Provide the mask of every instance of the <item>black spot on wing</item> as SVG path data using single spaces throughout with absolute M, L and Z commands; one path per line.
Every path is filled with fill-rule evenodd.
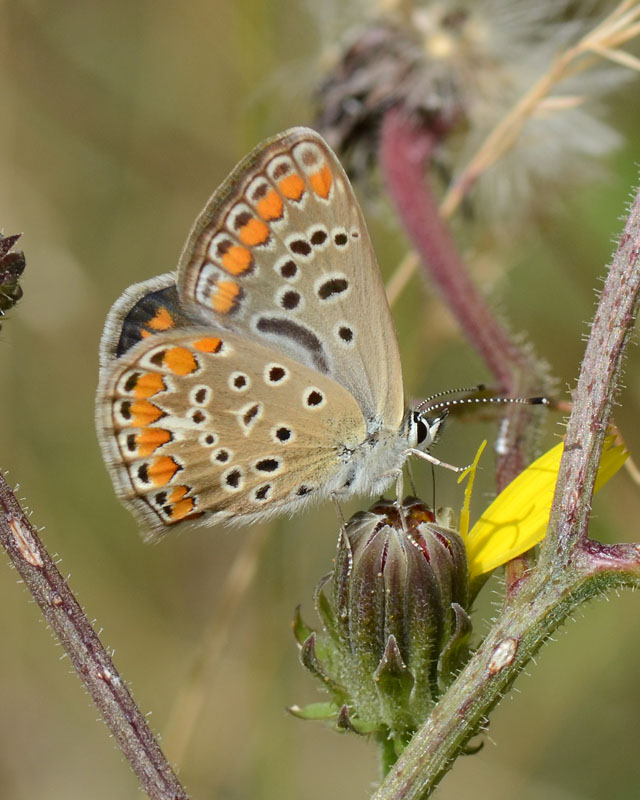
M 318 295 L 321 300 L 326 300 L 343 293 L 349 288 L 349 284 L 346 278 L 333 278 L 324 282 L 317 290 Z

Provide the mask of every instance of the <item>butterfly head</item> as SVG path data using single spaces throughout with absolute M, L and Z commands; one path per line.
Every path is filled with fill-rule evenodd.
M 452 410 L 460 410 L 481 404 L 507 404 L 550 405 L 551 401 L 546 397 L 521 397 L 481 396 L 487 390 L 483 384 L 478 386 L 459 389 L 448 390 L 435 394 L 423 401 L 415 408 L 409 411 L 406 418 L 406 435 L 411 448 L 423 451 L 427 451 L 431 445 L 435 443 L 445 420 Z M 460 398 L 455 398 L 440 400 L 443 396 L 462 393 L 467 395 Z
M 429 449 L 436 441 L 440 430 L 449 412 L 448 407 L 433 409 L 428 407 L 424 409 L 419 408 L 410 410 L 407 416 L 407 439 L 410 448 L 425 451 Z

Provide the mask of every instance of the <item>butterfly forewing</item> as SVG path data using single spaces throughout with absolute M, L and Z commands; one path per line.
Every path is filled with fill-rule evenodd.
M 98 424 L 103 449 L 119 496 L 147 529 L 156 534 L 189 520 L 246 522 L 295 507 L 316 495 L 326 496 L 335 489 L 344 453 L 362 442 L 366 433 L 365 420 L 353 396 L 330 377 L 250 339 L 226 331 L 190 328 L 148 337 L 129 349 L 102 377 L 98 395 L 110 398 L 102 404 Z
M 337 381 L 352 395 L 364 415 L 369 431 L 399 426 L 404 410 L 400 361 L 395 333 L 375 256 L 360 208 L 342 167 L 320 136 L 310 129 L 295 128 L 269 141 L 246 158 L 213 196 L 195 224 L 182 256 L 178 274 L 178 290 L 183 304 L 204 321 L 253 338 Z

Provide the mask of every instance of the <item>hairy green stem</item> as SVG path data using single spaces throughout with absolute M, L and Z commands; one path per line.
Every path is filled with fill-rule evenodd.
M 605 284 L 591 330 L 576 391 L 547 534 L 538 563 L 511 585 L 503 612 L 460 676 L 437 704 L 423 727 L 418 731 L 375 795 L 376 800 L 420 800 L 429 796 L 471 736 L 480 730 L 486 717 L 553 630 L 563 623 L 578 604 L 614 586 L 640 586 L 640 544 L 603 545 L 587 537 L 593 486 L 624 353 L 637 314 L 640 291 L 640 195 L 636 196 Z
M 576 569 L 560 584 L 549 580 L 549 574 L 540 572 L 522 588 L 514 602 L 506 609 L 465 668 L 434 709 L 426 723 L 417 733 L 374 796 L 375 800 L 420 800 L 429 796 L 471 737 L 480 731 L 488 715 L 548 637 L 570 614 L 577 605 L 611 587 L 623 585 L 640 586 L 640 558 L 627 572 L 614 571 L 594 577 L 591 572 Z
M 625 349 L 634 327 L 640 295 L 640 193 L 632 206 L 600 296 L 574 397 L 574 404 L 567 428 L 565 448 L 560 468 L 549 526 L 556 531 L 556 536 L 547 538 L 541 549 L 541 564 L 554 564 L 560 570 L 572 558 L 576 549 L 585 547 L 594 484 L 604 439 L 617 389 Z

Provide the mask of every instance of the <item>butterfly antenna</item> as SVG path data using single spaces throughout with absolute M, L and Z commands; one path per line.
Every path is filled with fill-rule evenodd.
M 435 400 L 439 398 L 453 394 L 458 394 L 479 393 L 485 391 L 487 387 L 485 384 L 479 384 L 469 387 L 463 387 L 444 390 L 433 394 L 421 401 L 415 410 L 420 411 L 431 404 Z
M 432 403 L 428 401 L 423 401 L 416 410 L 423 412 L 430 412 L 442 409 L 447 411 L 455 407 L 486 404 L 508 404 L 541 405 L 549 406 L 553 403 L 547 396 L 538 396 L 536 397 L 470 397 L 447 400 L 436 403 Z

